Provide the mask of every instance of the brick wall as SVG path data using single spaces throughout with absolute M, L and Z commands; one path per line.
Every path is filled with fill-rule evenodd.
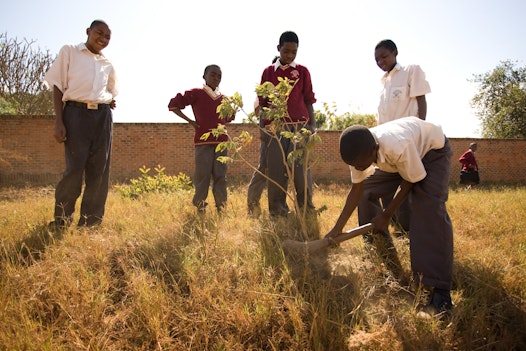
M 154 167 L 158 165 L 165 167 L 167 175 L 182 172 L 192 177 L 194 166 L 193 127 L 184 123 L 115 123 L 114 128 L 114 135 L 111 180 L 115 183 L 139 176 L 139 168 L 143 166 Z M 0 185 L 21 184 L 54 184 L 59 180 L 64 167 L 63 147 L 53 139 L 54 116 L 0 116 Z M 526 182 L 526 140 L 478 139 L 477 160 L 481 169 L 481 180 L 496 182 Z M 315 181 L 340 181 L 349 179 L 347 166 L 340 160 L 338 142 L 340 131 L 321 131 L 322 142 L 316 146 L 314 158 L 317 160 L 312 172 Z M 473 139 L 465 138 L 454 138 L 450 140 L 454 152 L 450 182 L 457 182 L 460 166 L 457 159 L 469 146 Z M 228 177 L 248 179 L 252 172 L 245 164 L 238 162 L 229 166 Z M 243 129 L 255 136 L 258 135 L 256 127 L 244 124 L 231 124 L 228 129 L 231 135 L 238 135 Z M 257 165 L 259 143 L 256 137 L 251 147 L 242 154 L 250 161 Z

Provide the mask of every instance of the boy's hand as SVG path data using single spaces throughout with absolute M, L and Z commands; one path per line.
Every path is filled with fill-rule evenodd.
M 329 241 L 329 245 L 332 247 L 336 247 L 340 245 L 334 240 L 337 236 L 341 235 L 341 231 L 337 231 L 334 229 L 332 229 L 329 233 L 325 235 L 324 239 L 326 239 Z
M 371 222 L 374 226 L 374 229 L 380 231 L 386 231 L 388 230 L 388 226 L 390 222 L 390 216 L 386 216 L 384 213 L 372 219 Z
M 66 129 L 63 123 L 61 124 L 55 124 L 54 135 L 53 135 L 55 139 L 58 143 L 62 143 L 66 141 L 67 140 L 66 135 Z
M 110 109 L 115 109 L 116 107 L 116 102 L 117 101 L 113 100 L 110 102 Z

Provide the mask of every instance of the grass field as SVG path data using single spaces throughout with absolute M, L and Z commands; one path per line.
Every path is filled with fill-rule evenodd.
M 281 242 L 288 238 L 299 240 L 302 236 L 294 219 L 270 220 L 265 212 L 258 220 L 246 215 L 246 184 L 231 185 L 227 210 L 221 216 L 211 210 L 203 218 L 190 206 L 192 193 L 187 191 L 170 194 L 151 194 L 135 200 L 120 197 L 115 191 L 110 192 L 104 224 L 97 229 L 79 229 L 73 226 L 63 233 L 51 233 L 46 227 L 51 218 L 54 197 L 53 188 L 0 189 L 0 350 L 526 350 L 526 186 L 488 185 L 469 190 L 452 185 L 448 207 L 455 231 L 454 312 L 451 320 L 422 319 L 415 316 L 419 305 L 426 297 L 422 290 L 392 277 L 378 258 L 366 250 L 361 239 L 356 238 L 311 257 L 286 255 L 281 249 Z M 340 213 L 348 187 L 338 184 L 325 184 L 315 189 L 314 202 L 325 211 L 308 218 L 309 239 L 320 238 L 331 228 Z M 393 238 L 405 272 L 409 276 L 409 240 L 404 236 Z M 357 226 L 355 213 L 346 228 Z

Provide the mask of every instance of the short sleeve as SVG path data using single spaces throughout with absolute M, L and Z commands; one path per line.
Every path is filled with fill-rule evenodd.
M 67 83 L 67 77 L 69 65 L 69 59 L 70 55 L 71 47 L 66 45 L 61 48 L 57 57 L 44 77 L 44 83 L 49 90 L 53 90 L 54 85 L 62 92 L 63 92 L 68 88 Z
M 113 96 L 113 97 L 117 96 L 119 91 L 118 78 L 114 68 L 112 65 L 112 70 L 109 75 L 108 80 L 107 89 Z
M 415 97 L 425 95 L 431 92 L 430 86 L 426 78 L 425 72 L 421 68 L 419 65 L 412 65 L 410 69 L 410 78 L 409 85 L 410 89 L 409 94 L 410 97 Z
M 365 179 L 374 174 L 376 168 L 372 165 L 363 171 L 360 171 L 353 167 L 354 166 L 349 166 L 350 171 L 351 175 L 351 180 L 353 184 L 362 183 Z

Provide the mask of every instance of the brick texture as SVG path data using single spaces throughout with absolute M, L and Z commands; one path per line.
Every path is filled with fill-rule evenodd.
M 181 172 L 192 177 L 194 165 L 193 127 L 185 123 L 114 123 L 111 179 L 113 183 L 122 182 L 140 175 L 139 168 L 143 166 L 152 167 L 160 165 L 166 168 L 165 173 L 175 175 Z M 59 180 L 65 166 L 64 162 L 63 147 L 53 139 L 54 116 L 0 116 L 0 186 L 27 184 L 35 185 L 54 184 Z M 450 177 L 450 182 L 458 182 L 460 167 L 458 158 L 469 146 L 470 142 L 474 141 L 478 143 L 477 159 L 480 169 L 481 181 L 512 183 L 526 182 L 526 140 L 450 138 L 454 153 Z M 316 146 L 314 155 L 315 163 L 312 170 L 313 177 L 316 182 L 349 181 L 348 167 L 340 160 L 338 143 L 340 131 L 319 131 L 322 142 Z M 259 146 L 257 127 L 245 124 L 230 124 L 227 129 L 232 136 L 236 136 L 242 131 L 247 131 L 254 136 L 253 142 L 242 154 L 252 164 L 257 165 Z M 253 171 L 241 160 L 229 165 L 228 177 L 248 180 Z

